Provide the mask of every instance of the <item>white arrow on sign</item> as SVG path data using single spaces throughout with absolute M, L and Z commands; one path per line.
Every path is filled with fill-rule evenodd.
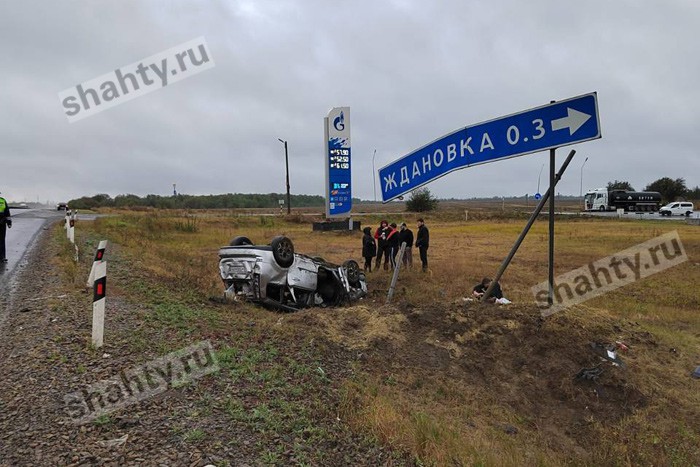
M 591 115 L 567 107 L 567 117 L 562 118 L 551 121 L 552 129 L 554 131 L 566 128 L 569 128 L 570 135 L 572 135 L 585 123 L 591 118 Z

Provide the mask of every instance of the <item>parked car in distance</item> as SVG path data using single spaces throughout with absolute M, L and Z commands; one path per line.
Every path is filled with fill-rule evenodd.
M 61 202 L 57 204 L 57 211 L 66 210 L 68 209 L 67 203 Z
M 688 217 L 693 214 L 694 207 L 692 202 L 674 202 L 660 208 L 659 211 L 660 215 L 664 216 L 681 215 Z
M 219 265 L 220 275 L 224 285 L 224 297 L 229 300 L 247 300 L 280 310 L 291 311 L 312 306 L 335 306 L 355 301 L 365 296 L 367 292 L 366 277 L 355 260 L 347 260 L 341 265 L 330 263 L 319 257 L 311 257 L 295 253 L 293 243 L 289 238 L 282 236 L 275 237 L 269 245 L 256 245 L 247 237 L 240 236 L 233 239 L 228 246 L 222 247 L 219 251 Z

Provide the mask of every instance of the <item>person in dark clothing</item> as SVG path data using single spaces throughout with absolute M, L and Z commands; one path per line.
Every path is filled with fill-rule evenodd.
M 419 249 L 419 253 L 422 264 L 422 271 L 427 272 L 428 268 L 428 264 L 427 251 L 429 247 L 429 230 L 425 225 L 424 221 L 421 217 L 417 222 L 418 228 L 415 245 Z
M 375 232 L 374 237 L 377 241 L 377 253 L 375 265 L 375 269 L 379 269 L 383 255 L 384 257 L 384 269 L 387 270 L 389 261 L 390 253 L 388 246 L 387 238 L 390 232 L 390 228 L 386 220 L 381 220 L 379 228 Z
M 400 227 L 399 236 L 399 245 L 406 242 L 406 245 L 402 261 L 404 267 L 412 267 L 412 249 L 414 241 L 414 236 L 412 230 L 408 229 L 406 223 L 402 223 Z
M 2 197 L 0 197 L 0 262 L 7 263 L 5 239 L 6 235 L 6 228 L 12 228 L 12 223 L 11 216 L 9 206 L 6 200 Z
M 392 270 L 396 268 L 396 257 L 398 253 L 400 245 L 399 240 L 399 232 L 396 223 L 390 223 L 390 231 L 387 237 L 388 246 L 390 253 L 390 257 Z
M 372 268 L 372 260 L 376 255 L 376 245 L 375 240 L 372 236 L 371 227 L 365 227 L 363 230 L 364 233 L 362 241 L 362 255 L 365 261 L 364 268 L 365 271 L 371 272 Z
M 474 298 L 481 299 L 486 291 L 489 287 L 492 281 L 490 278 L 483 278 L 481 282 L 474 287 L 472 294 Z M 490 295 L 486 301 L 492 303 L 494 303 L 498 299 L 502 299 L 503 297 L 502 291 L 499 283 L 497 282 L 494 287 Z

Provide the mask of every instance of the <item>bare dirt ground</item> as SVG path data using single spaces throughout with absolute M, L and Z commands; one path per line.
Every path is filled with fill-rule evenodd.
M 342 315 L 315 315 L 307 324 L 325 326 L 336 330 L 329 334 L 337 337 L 338 342 L 363 350 L 367 356 L 369 366 L 380 369 L 386 375 L 411 372 L 412 378 L 405 382 L 416 390 L 420 389 L 419 381 L 450 380 L 467 392 L 475 388 L 482 388 L 493 398 L 517 411 L 526 421 L 525 425 L 547 435 L 552 447 L 582 460 L 588 457 L 585 448 L 591 436 L 597 436 L 592 421 L 613 425 L 636 409 L 644 407 L 650 397 L 638 388 L 637 375 L 627 369 L 604 363 L 589 344 L 623 342 L 636 353 L 653 352 L 661 362 L 668 358 L 668 349 L 660 348 L 654 336 L 640 329 L 637 323 L 607 318 L 599 320 L 595 326 L 585 326 L 564 315 L 547 321 L 543 320 L 538 309 L 532 306 L 497 306 L 472 302 L 425 307 L 403 301 L 396 309 L 385 307 L 369 320 L 357 319 L 363 315 L 352 308 L 343 311 Z M 576 373 L 582 368 L 592 368 L 600 365 L 604 372 L 595 381 L 575 378 Z M 368 345 L 353 344 L 353 334 L 371 336 Z M 490 421 L 493 427 L 506 426 L 507 419 Z M 633 364 L 635 359 L 631 352 L 620 357 Z
M 348 375 L 348 354 L 338 346 L 301 339 L 284 339 L 284 348 L 265 325 L 248 316 L 244 330 L 234 336 L 224 325 L 196 336 L 148 325 L 148 310 L 122 298 L 117 287 L 110 291 L 107 344 L 100 351 L 90 347 L 90 296 L 67 283 L 54 262 L 46 261 L 46 255 L 56 256 L 60 247 L 49 235 L 44 235 L 19 277 L 12 301 L 4 311 L 8 316 L 0 334 L 0 465 L 170 465 L 201 466 L 213 463 L 217 465 L 404 465 L 407 458 L 350 431 L 337 417 L 337 381 Z M 85 424 L 77 425 L 67 415 L 64 396 L 164 353 L 166 349 L 151 346 L 163 332 L 172 332 L 172 350 L 207 337 L 221 353 L 221 371 L 185 387 L 177 388 Z M 131 272 L 115 258 L 110 264 L 112 277 L 128 276 Z

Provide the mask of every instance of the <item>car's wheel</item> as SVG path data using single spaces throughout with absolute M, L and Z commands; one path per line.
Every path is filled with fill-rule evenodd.
M 294 261 L 294 249 L 292 241 L 288 238 L 283 236 L 278 236 L 273 239 L 271 243 L 272 250 L 274 259 L 280 267 L 286 268 L 291 266 Z
M 690 211 L 687 211 L 685 214 L 686 217 L 690 217 L 691 213 Z
M 238 236 L 234 238 L 233 238 L 230 243 L 229 245 L 232 246 L 249 245 L 253 245 L 252 241 L 247 237 L 243 236 Z
M 605 211 L 605 206 L 600 205 L 602 206 L 599 207 L 599 209 L 601 212 Z
M 347 260 L 342 265 L 346 272 L 350 285 L 355 286 L 359 285 L 360 277 L 360 270 L 359 265 L 356 261 L 352 260 Z

